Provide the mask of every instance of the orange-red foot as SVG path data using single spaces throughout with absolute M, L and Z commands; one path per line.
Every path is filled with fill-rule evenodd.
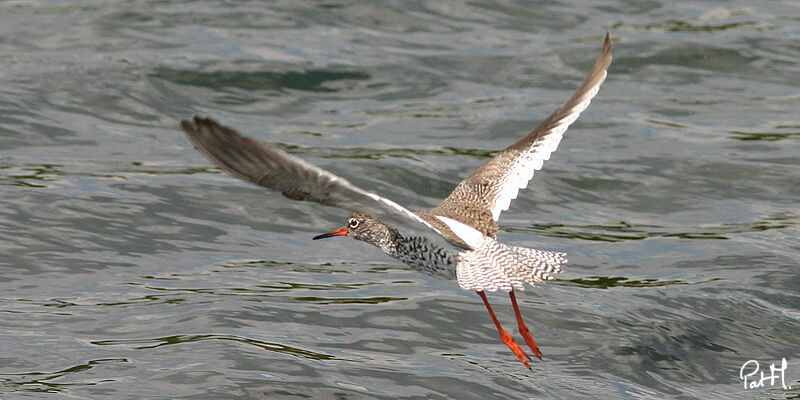
M 531 367 L 528 362 L 530 356 L 526 353 L 524 351 L 513 338 L 511 335 L 504 331 L 501 331 L 500 334 L 501 339 L 518 358 L 522 362 L 526 368 L 531 369 Z
M 540 351 L 538 347 L 524 323 L 518 325 L 520 333 L 536 357 L 541 360 L 542 356 Z
M 542 359 L 541 353 L 538 347 L 523 320 L 516 300 L 515 292 L 512 289 L 509 294 L 515 313 L 518 324 L 518 328 L 520 333 L 534 354 L 537 358 Z
M 514 340 L 513 337 L 502 328 L 483 291 L 475 291 L 482 299 L 500 335 L 501 339 L 526 367 L 526 368 L 531 369 L 529 363 L 527 362 L 530 358 Z M 517 314 L 519 322 L 521 320 L 512 290 L 512 301 L 514 301 L 515 310 Z

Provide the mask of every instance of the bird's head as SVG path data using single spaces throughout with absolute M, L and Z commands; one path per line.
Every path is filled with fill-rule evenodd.
M 381 248 L 391 237 L 391 233 L 388 227 L 384 224 L 371 217 L 362 214 L 356 213 L 350 216 L 346 225 L 327 233 L 316 236 L 312 240 L 316 240 L 338 236 L 348 236 L 354 239 L 365 241 Z

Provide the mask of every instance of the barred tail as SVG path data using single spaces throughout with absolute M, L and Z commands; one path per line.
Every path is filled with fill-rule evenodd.
M 553 274 L 561 273 L 562 269 L 561 265 L 567 263 L 566 253 L 541 250 L 522 247 L 508 246 L 510 252 L 514 254 L 518 262 L 511 265 L 505 266 L 506 273 L 512 276 L 516 276 L 533 287 L 535 283 L 553 279 Z M 516 288 L 524 290 L 521 286 Z
M 505 245 L 492 240 L 488 240 L 472 250 L 459 253 L 459 262 L 457 268 L 457 278 L 459 285 L 465 290 L 494 291 L 500 289 L 508 292 L 513 289 L 524 290 L 524 283 L 532 285 L 552 278 L 552 274 L 561 272 L 561 265 L 567 262 L 566 253 L 546 251 Z

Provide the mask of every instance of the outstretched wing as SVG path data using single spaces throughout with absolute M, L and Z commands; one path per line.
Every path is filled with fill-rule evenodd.
M 439 231 L 409 210 L 388 199 L 356 187 L 348 181 L 276 148 L 239 134 L 232 129 L 220 125 L 211 119 L 195 116 L 192 122 L 181 120 L 181 126 L 193 143 L 217 166 L 242 179 L 268 188 L 280 191 L 287 197 L 295 200 L 310 201 L 368 215 L 398 230 L 402 236 L 422 236 L 442 247 L 463 249 L 464 245 L 448 240 Z
M 516 198 L 520 189 L 526 188 L 535 171 L 541 169 L 544 161 L 550 158 L 551 153 L 555 151 L 564 133 L 586 108 L 598 92 L 600 86 L 606 77 L 608 68 L 612 59 L 611 53 L 612 43 L 608 32 L 601 52 L 588 76 L 573 96 L 532 131 L 489 161 L 460 183 L 448 197 L 438 206 L 428 212 L 450 216 L 477 228 L 486 235 L 495 236 L 497 231 L 497 221 L 502 211 L 507 210 L 512 200 Z

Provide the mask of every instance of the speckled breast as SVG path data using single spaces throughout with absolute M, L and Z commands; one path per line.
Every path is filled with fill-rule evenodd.
M 458 253 L 441 248 L 432 244 L 423 237 L 411 237 L 405 238 L 399 237 L 395 242 L 394 250 L 390 255 L 408 265 L 415 270 L 434 276 L 452 280 L 456 280 L 456 269 L 458 262 Z

